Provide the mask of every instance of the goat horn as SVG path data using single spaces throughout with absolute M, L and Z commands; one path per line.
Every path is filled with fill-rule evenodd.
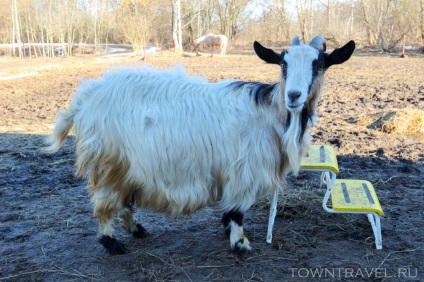
M 323 46 L 323 50 L 325 53 L 326 49 L 326 45 L 325 40 L 322 36 L 317 35 L 311 40 L 310 45 L 311 46 L 319 50 L 320 50 L 321 45 Z
M 295 36 L 292 40 L 291 43 L 292 46 L 299 45 L 300 45 L 300 43 L 299 36 Z

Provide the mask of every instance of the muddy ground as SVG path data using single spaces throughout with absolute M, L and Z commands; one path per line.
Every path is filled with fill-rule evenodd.
M 48 156 L 40 152 L 45 136 L 51 131 L 58 110 L 66 108 L 81 79 L 99 77 L 106 69 L 141 63 L 137 57 L 89 57 L 0 61 L 0 77 L 38 71 L 34 76 L 10 80 L 0 81 L 0 280 L 15 281 L 292 281 L 317 280 L 321 272 L 321 281 L 424 281 L 424 144 L 421 137 L 402 134 L 388 134 L 368 127 L 361 121 L 365 116 L 390 109 L 424 109 L 424 57 L 411 57 L 404 59 L 387 55 L 371 56 L 357 52 L 346 64 L 332 67 L 327 73 L 326 89 L 319 107 L 319 121 L 312 131 L 313 143 L 333 145 L 337 152 L 340 169 L 339 178 L 366 179 L 373 183 L 385 212 L 382 222 L 383 250 L 376 250 L 372 231 L 365 215 L 327 214 L 320 205 L 325 190 L 318 185 L 320 174 L 302 171 L 298 177 L 290 176 L 288 180 L 289 186 L 280 199 L 272 244 L 265 243 L 269 206 L 268 199 L 259 200 L 245 216 L 245 233 L 254 248 L 253 252 L 242 256 L 232 253 L 220 222 L 221 215 L 212 208 L 205 209 L 186 219 L 172 219 L 165 215 L 138 210 L 136 215 L 150 233 L 148 238 L 134 239 L 117 226 L 116 236 L 132 251 L 126 255 L 110 256 L 97 241 L 96 234 L 97 225 L 83 180 L 74 177 L 74 141 L 71 136 L 58 154 Z M 183 64 L 189 73 L 204 76 L 213 81 L 230 78 L 268 82 L 278 81 L 278 66 L 264 64 L 252 54 L 241 55 L 231 54 L 224 58 L 188 54 L 183 56 L 162 53 L 158 56 L 147 57 L 144 63 L 160 67 L 170 67 L 178 63 Z

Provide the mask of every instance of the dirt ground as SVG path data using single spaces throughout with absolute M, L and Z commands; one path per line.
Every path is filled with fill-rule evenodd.
M 93 216 L 84 180 L 74 177 L 75 166 L 74 140 L 71 136 L 56 155 L 45 155 L 40 152 L 45 136 L 49 134 L 55 121 L 58 110 L 66 108 L 81 79 L 96 78 L 108 69 L 130 64 L 149 64 L 160 67 L 171 67 L 178 63 L 184 65 L 189 73 L 207 77 L 212 81 L 230 78 L 267 82 L 276 82 L 279 76 L 279 67 L 264 64 L 252 54 L 230 54 L 226 58 L 188 55 L 179 56 L 168 53 L 147 57 L 144 63 L 135 57 L 124 56 L 15 60 L 0 59 L 0 77 L 32 72 L 39 73 L 29 77 L 0 81 L 0 280 L 15 281 L 308 281 L 316 280 L 331 281 L 424 281 L 424 143 L 422 137 L 387 133 L 368 127 L 360 121 L 366 116 L 391 109 L 424 109 L 424 57 L 411 57 L 404 59 L 386 55 L 372 56 L 357 52 L 346 64 L 332 67 L 327 73 L 326 88 L 319 106 L 319 120 L 311 135 L 315 144 L 330 144 L 337 150 L 340 169 L 339 178 L 364 179 L 372 182 L 380 199 L 385 215 L 382 221 L 383 250 L 375 250 L 372 228 L 364 215 L 328 214 L 320 207 L 324 191 L 319 185 L 320 174 L 302 171 L 298 177 L 290 176 L 288 180 L 289 186 L 281 197 L 273 235 L 273 244 L 265 242 L 269 209 L 269 199 L 258 200 L 245 216 L 245 233 L 254 248 L 252 253 L 241 255 L 232 253 L 220 221 L 222 215 L 209 207 L 186 219 L 171 219 L 166 215 L 138 210 L 136 215 L 150 234 L 148 238 L 136 239 L 128 235 L 117 225 L 116 235 L 132 252 L 118 256 L 110 256 L 96 240 L 97 221 Z

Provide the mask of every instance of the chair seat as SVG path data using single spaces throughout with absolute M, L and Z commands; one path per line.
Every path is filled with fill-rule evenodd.
M 336 154 L 334 150 L 331 146 L 321 145 L 311 145 L 308 151 L 302 160 L 300 170 L 316 170 L 320 171 L 325 170 L 330 170 L 336 173 L 340 173 L 339 172 L 338 164 Z
M 385 216 L 376 193 L 372 184 L 368 181 L 364 180 L 342 179 L 336 179 L 334 186 L 331 192 L 332 207 L 335 211 L 356 212 L 373 212 L 377 213 L 381 216 Z

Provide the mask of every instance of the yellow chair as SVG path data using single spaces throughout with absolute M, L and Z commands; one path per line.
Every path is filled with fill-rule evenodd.
M 303 159 L 301 165 L 301 170 L 308 171 L 322 172 L 321 182 L 325 184 L 327 188 L 322 204 L 325 211 L 332 213 L 354 213 L 367 215 L 372 227 L 375 239 L 376 249 L 382 249 L 382 238 L 381 231 L 380 216 L 385 216 L 373 186 L 369 181 L 363 180 L 354 180 L 336 179 L 336 175 L 339 171 L 336 154 L 331 146 L 319 145 L 312 145 L 306 155 Z M 266 242 L 272 243 L 272 230 L 274 223 L 277 209 L 278 191 L 275 191 L 271 203 L 267 237 Z M 329 208 L 328 203 L 331 196 L 332 205 Z

